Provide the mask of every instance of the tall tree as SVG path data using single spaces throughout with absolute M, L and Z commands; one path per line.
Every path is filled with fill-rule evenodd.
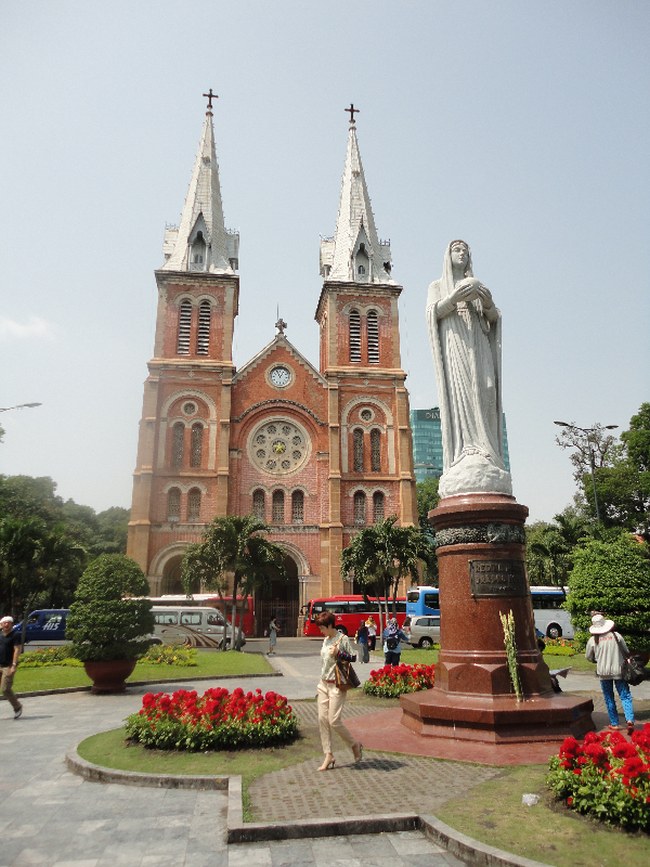
M 341 554 L 341 569 L 344 574 L 353 575 L 357 584 L 378 596 L 382 595 L 387 602 L 392 599 L 394 614 L 396 610 L 396 600 L 399 582 L 409 575 L 413 583 L 417 582 L 422 562 L 429 570 L 435 561 L 435 551 L 431 538 L 418 527 L 397 525 L 397 517 L 392 516 L 378 523 L 364 528 L 358 532 Z
M 232 576 L 232 629 L 231 646 L 233 650 L 236 645 L 236 608 L 238 594 L 247 597 L 257 586 L 262 586 L 275 575 L 284 576 L 284 551 L 260 534 L 269 532 L 269 528 L 254 515 L 218 517 L 214 519 L 203 535 L 203 541 L 197 545 L 191 546 L 183 560 L 182 569 L 182 581 L 187 593 L 196 592 L 197 585 L 207 589 L 215 589 L 222 595 L 228 584 L 228 577 Z

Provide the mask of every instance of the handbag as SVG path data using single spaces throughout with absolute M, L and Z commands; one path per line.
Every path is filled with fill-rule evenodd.
M 360 686 L 360 680 L 353 667 L 350 661 L 337 659 L 334 672 L 336 687 L 343 692 Z
M 643 682 L 646 678 L 645 668 L 640 659 L 636 656 L 632 655 L 625 659 L 622 664 L 621 677 L 625 682 L 631 685 L 638 685 Z
M 645 668 L 638 656 L 633 654 L 623 659 L 621 670 L 621 679 L 629 685 L 638 685 L 646 679 L 646 675 Z M 620 643 L 615 633 L 613 634 L 620 650 L 621 648 Z

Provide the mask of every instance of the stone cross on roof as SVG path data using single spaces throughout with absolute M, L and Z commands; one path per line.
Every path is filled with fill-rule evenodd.
M 280 334 L 284 334 L 284 329 L 288 327 L 286 321 L 285 321 L 280 317 L 275 324 L 275 326 L 278 330 L 279 335 Z

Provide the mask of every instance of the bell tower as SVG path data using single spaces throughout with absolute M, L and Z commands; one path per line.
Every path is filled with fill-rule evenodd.
M 214 516 L 227 514 L 229 474 L 229 448 L 231 392 L 234 369 L 232 354 L 234 321 L 238 311 L 239 279 L 237 274 L 239 235 L 225 229 L 214 134 L 212 103 L 216 96 L 210 88 L 201 139 L 179 225 L 166 228 L 163 245 L 164 263 L 155 273 L 158 295 L 154 351 L 145 385 L 127 550 L 149 577 L 152 594 L 177 591 L 181 555 L 189 543 L 198 542 L 205 527 Z
M 398 300 L 403 288 L 392 277 L 390 243 L 378 237 L 358 144 L 355 115 L 359 110 L 352 104 L 348 110 L 350 117 L 347 146 L 335 235 L 321 241 L 320 268 L 323 284 L 315 315 L 320 331 L 320 371 L 328 382 L 328 416 L 330 453 L 328 534 L 331 572 L 329 585 L 323 575 L 323 592 L 342 592 L 342 578 L 338 573 L 339 554 L 358 528 L 395 514 L 402 525 L 417 523 L 417 516 L 406 374 L 401 367 Z

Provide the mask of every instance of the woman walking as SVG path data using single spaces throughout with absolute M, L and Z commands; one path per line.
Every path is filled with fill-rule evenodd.
M 277 643 L 277 636 L 279 629 L 275 614 L 272 614 L 267 630 L 269 639 L 269 649 L 266 655 L 275 655 L 275 650 Z
M 351 660 L 353 656 L 349 637 L 335 629 L 335 616 L 330 612 L 323 612 L 316 617 L 316 622 L 324 638 L 321 650 L 321 676 L 317 689 L 318 715 L 319 729 L 324 756 L 324 760 L 318 771 L 326 771 L 335 766 L 335 760 L 332 750 L 332 731 L 336 733 L 352 750 L 355 762 L 361 761 L 363 750 L 362 744 L 357 742 L 341 720 L 342 712 L 346 697 L 346 691 L 338 689 L 335 677 L 336 659 Z
M 622 662 L 629 656 L 630 652 L 622 636 L 614 630 L 615 623 L 601 614 L 597 614 L 592 617 L 592 624 L 589 629 L 591 636 L 587 642 L 585 654 L 588 661 L 596 662 L 596 673 L 599 678 L 610 722 L 609 730 L 620 730 L 614 692 L 615 685 L 620 698 L 626 720 L 628 735 L 635 729 L 633 703 L 629 685 L 621 678 Z

